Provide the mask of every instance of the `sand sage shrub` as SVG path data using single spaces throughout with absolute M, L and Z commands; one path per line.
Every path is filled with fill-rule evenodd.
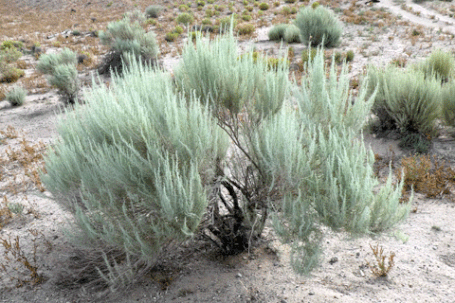
M 12 106 L 19 106 L 24 104 L 25 98 L 27 94 L 27 90 L 22 87 L 18 86 L 14 86 L 6 95 L 6 100 L 8 100 Z
M 74 111 L 67 111 L 65 119 L 59 122 L 60 139 L 46 157 L 46 174 L 42 176 L 43 182 L 59 203 L 74 215 L 74 238 L 77 244 L 102 249 L 123 251 L 131 261 L 140 260 L 150 265 L 165 247 L 191 238 L 197 230 L 208 203 L 207 182 L 213 181 L 215 160 L 224 158 L 228 142 L 207 109 L 199 100 L 192 97 L 188 99 L 176 93 L 169 73 L 148 68 L 129 57 L 131 63 L 121 78 L 114 73 L 109 89 L 94 83 L 92 91 L 85 92 L 85 106 L 76 104 Z M 108 277 L 109 283 L 116 283 Z
M 164 8 L 160 5 L 151 5 L 146 8 L 145 13 L 148 19 L 149 18 L 158 18 L 160 14 L 163 10 Z
M 322 6 L 317 6 L 316 8 L 308 7 L 301 9 L 299 13 L 298 13 L 294 22 L 296 26 L 300 29 L 301 41 L 306 45 L 310 44 L 313 46 L 320 46 L 323 42 L 323 46 L 328 48 L 337 46 L 339 44 L 342 33 L 342 25 L 332 11 Z
M 284 40 L 288 43 L 296 43 L 300 42 L 300 29 L 296 26 L 293 24 L 288 26 L 287 27 L 284 32 Z
M 286 29 L 287 29 L 289 25 L 287 24 L 277 24 L 279 25 L 275 25 L 269 30 L 268 35 L 269 39 L 273 41 L 278 41 L 284 39 Z
M 455 83 L 453 80 L 444 85 L 441 92 L 442 108 L 442 116 L 446 124 L 451 126 L 455 126 Z
M 431 76 L 435 76 L 439 78 L 442 82 L 447 82 L 452 75 L 454 70 L 455 64 L 455 59 L 451 53 L 442 51 L 441 49 L 437 49 L 431 53 L 431 54 L 422 65 L 422 69 L 427 77 Z
M 110 53 L 106 58 L 104 64 L 100 67 L 99 71 L 101 74 L 112 71 L 111 69 L 121 72 L 123 63 L 129 64 L 125 61 L 127 57 L 126 54 L 130 53 L 134 54 L 135 58 L 139 58 L 145 63 L 154 63 L 159 51 L 154 32 L 147 32 L 142 28 L 141 23 L 133 21 L 126 17 L 119 21 L 109 23 L 105 32 L 101 31 L 99 35 L 101 43 L 110 47 Z
M 66 103 L 74 104 L 76 100 L 79 87 L 79 82 L 77 68 L 76 69 L 77 61 L 77 54 L 66 48 L 58 54 L 47 54 L 40 56 L 36 69 L 44 74 L 48 74 L 49 76 L 48 80 L 50 84 L 58 88 L 60 93 L 63 97 Z
M 379 124 L 376 130 L 381 131 L 392 129 L 397 129 L 403 134 L 415 133 L 426 137 L 435 135 L 435 124 L 436 120 L 440 115 L 441 104 L 440 97 L 441 86 L 440 81 L 433 77 L 428 78 L 421 70 L 412 69 L 402 70 L 393 66 L 389 66 L 385 69 L 381 69 L 370 66 L 369 71 L 371 83 L 369 91 L 371 94 L 377 86 L 378 89 L 373 108 L 373 113 L 379 118 Z

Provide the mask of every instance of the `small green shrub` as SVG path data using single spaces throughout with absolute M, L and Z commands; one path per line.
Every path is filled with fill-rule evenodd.
M 179 11 L 185 12 L 189 10 L 190 8 L 186 5 L 183 4 L 179 6 Z
M 307 7 L 301 10 L 297 15 L 295 21 L 295 25 L 300 29 L 301 37 L 301 41 L 306 45 L 310 44 L 313 46 L 320 46 L 323 42 L 325 47 L 334 47 L 339 44 L 342 33 L 342 26 L 335 15 L 332 11 L 321 6 L 314 9 L 310 7 Z
M 255 30 L 255 26 L 252 24 L 241 24 L 236 27 L 237 33 L 240 35 L 251 35 Z
M 269 4 L 268 4 L 264 2 L 260 3 L 258 7 L 259 7 L 260 10 L 264 11 L 269 9 Z
M 24 103 L 27 92 L 24 88 L 19 86 L 14 86 L 6 95 L 6 100 L 8 100 L 12 106 L 19 106 L 23 104 Z
M 182 27 L 180 26 L 176 26 L 174 30 L 172 31 L 175 33 L 179 34 L 179 35 L 183 33 L 184 31 Z
M 439 80 L 432 77 L 428 78 L 422 71 L 413 69 L 402 70 L 394 66 L 389 66 L 384 70 L 373 67 L 370 67 L 368 72 L 370 80 L 369 91 L 372 95 L 377 85 L 378 89 L 372 111 L 377 116 L 379 123 L 374 129 L 379 132 L 391 129 L 397 129 L 403 134 L 415 133 L 420 135 L 424 138 L 433 136 L 435 133 L 435 124 L 436 120 L 440 115 L 441 103 L 440 96 L 441 86 Z
M 294 3 L 298 0 L 285 0 L 285 3 Z
M 168 32 L 170 33 L 166 33 L 165 38 L 165 40 L 169 42 L 173 42 L 178 38 L 179 34 L 175 32 Z
M 300 31 L 298 27 L 292 24 L 292 25 L 287 26 L 284 33 L 284 40 L 288 43 L 296 43 L 300 42 Z
M 319 2 L 314 2 L 311 6 L 312 9 L 315 9 L 319 7 L 320 6 Z
M 14 47 L 9 48 L 10 47 L 0 50 L 0 61 L 2 61 L 9 64 L 10 63 L 12 63 L 18 60 L 22 55 L 22 53 Z
M 348 50 L 346 54 L 346 62 L 352 62 L 354 58 L 354 52 L 352 50 Z
M 268 35 L 269 39 L 273 41 L 278 41 L 284 39 L 286 29 L 287 29 L 289 25 L 287 24 L 279 24 L 274 26 L 269 30 Z
M 0 63 L 0 82 L 12 83 L 17 82 L 19 78 L 24 76 L 24 71 L 20 69 L 16 68 L 9 64 L 1 64 L 1 61 Z
M 6 40 L 2 42 L 0 46 L 0 50 L 10 49 L 14 48 L 19 50 L 23 48 L 23 42 L 19 41 L 10 40 Z
M 164 8 L 160 5 L 151 5 L 146 8 L 145 13 L 148 19 L 149 18 L 158 18 L 160 14 L 163 10 Z
M 455 63 L 455 59 L 451 53 L 442 51 L 441 49 L 436 49 L 438 50 L 433 51 L 427 60 L 423 64 L 422 68 L 426 76 L 428 77 L 433 75 L 439 78 L 441 81 L 446 82 L 452 75 L 454 71 Z
M 247 21 L 251 21 L 252 17 L 251 15 L 242 15 L 241 19 L 242 17 L 242 20 L 249 22 Z
M 281 10 L 281 14 L 285 15 L 286 16 L 290 14 L 291 14 L 291 10 L 288 6 L 284 6 Z
M 192 24 L 194 22 L 194 18 L 191 14 L 187 13 L 181 13 L 181 14 L 177 16 L 176 21 L 179 23 L 186 24 L 184 25 Z

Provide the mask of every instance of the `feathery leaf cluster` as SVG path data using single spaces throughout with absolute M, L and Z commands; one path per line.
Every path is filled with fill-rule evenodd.
M 325 47 L 334 47 L 338 45 L 342 32 L 342 27 L 336 16 L 332 11 L 321 6 L 314 8 L 308 6 L 300 10 L 295 20 L 295 25 L 300 29 L 301 41 L 306 45 L 310 44 L 313 46 L 318 46 L 323 43 Z
M 442 81 L 446 83 L 453 74 L 455 66 L 455 60 L 452 54 L 447 52 L 442 51 L 441 49 L 436 49 L 438 50 L 433 51 L 430 55 L 421 66 L 421 68 L 425 74 L 426 77 L 436 76 Z

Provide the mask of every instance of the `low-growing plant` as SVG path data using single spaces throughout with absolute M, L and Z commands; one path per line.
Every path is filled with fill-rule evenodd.
M 402 158 L 400 167 L 396 169 L 397 178 L 400 180 L 404 179 L 404 187 L 403 189 L 409 192 L 412 191 L 424 194 L 429 198 L 434 198 L 443 195 L 451 194 L 451 188 L 455 182 L 455 171 L 442 160 L 436 158 L 436 156 L 424 155 L 415 155 Z
M 27 92 L 23 87 L 19 86 L 15 86 L 6 94 L 6 98 L 10 103 L 13 106 L 20 106 L 24 103 Z
M 165 40 L 169 42 L 173 42 L 178 38 L 179 34 L 175 32 L 168 32 L 170 33 L 166 33 L 165 38 Z
M 260 3 L 258 7 L 259 7 L 260 10 L 264 11 L 269 9 L 269 4 L 268 4 L 264 2 Z
M 392 252 L 388 257 L 384 252 L 384 251 L 383 247 L 379 247 L 379 243 L 375 247 L 370 244 L 370 247 L 372 251 L 375 258 L 375 262 L 373 263 L 367 262 L 367 264 L 373 274 L 378 277 L 386 277 L 394 266 L 394 261 L 395 253 Z
M 255 26 L 252 24 L 241 24 L 236 27 L 237 33 L 240 35 L 251 35 L 255 30 Z
M 295 19 L 295 25 L 300 29 L 301 37 L 301 41 L 306 45 L 310 44 L 313 46 L 318 46 L 323 43 L 323 47 L 334 47 L 338 45 L 342 34 L 342 27 L 336 16 L 332 11 L 321 6 L 315 7 L 317 8 L 306 7 L 300 10 Z
M 0 61 L 7 63 L 7 64 L 12 63 L 18 60 L 22 55 L 22 54 L 19 50 L 14 47 L 7 47 L 7 48 L 0 50 Z
M 177 16 L 176 21 L 179 23 L 186 24 L 184 25 L 192 24 L 194 22 L 194 18 L 191 14 L 187 13 L 182 13 Z
M 287 24 L 277 24 L 279 25 L 275 25 L 269 30 L 268 35 L 269 39 L 273 41 L 278 41 L 284 39 L 286 29 L 287 29 L 289 25 Z
M 75 53 L 66 47 L 64 50 L 57 54 L 46 54 L 41 56 L 36 66 L 37 70 L 44 74 L 51 76 L 48 78 L 49 84 L 50 84 L 58 88 L 66 103 L 74 104 L 76 100 L 79 87 L 79 82 L 77 70 L 77 57 Z
M 19 41 L 11 40 L 6 40 L 2 42 L 0 46 L 0 50 L 11 49 L 13 49 L 14 48 L 19 50 L 23 48 L 23 42 Z
M 160 14 L 164 9 L 165 8 L 160 5 L 151 5 L 147 7 L 145 11 L 145 16 L 146 14 L 147 18 L 158 18 Z
M 24 71 L 20 69 L 14 67 L 10 64 L 2 64 L 2 62 L 0 62 L 0 82 L 13 83 L 19 81 L 17 80 L 25 75 Z

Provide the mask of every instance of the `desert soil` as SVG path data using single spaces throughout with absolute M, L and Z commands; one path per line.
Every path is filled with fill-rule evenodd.
M 397 229 L 378 236 L 355 238 L 342 232 L 326 231 L 322 264 L 307 277 L 296 275 L 289 266 L 289 247 L 281 244 L 270 229 L 266 228 L 262 242 L 250 251 L 231 257 L 221 257 L 212 246 L 197 238 L 171 256 L 164 257 L 161 265 L 127 288 L 113 292 L 91 288 L 82 283 L 62 286 L 58 282 L 63 267 L 76 257 L 77 251 L 66 238 L 64 231 L 71 219 L 70 215 L 62 210 L 47 191 L 40 191 L 39 185 L 26 176 L 26 171 L 16 162 L 3 162 L 0 184 L 0 197 L 11 203 L 24 205 L 22 215 L 15 215 L 0 231 L 0 238 L 12 242 L 18 237 L 21 251 L 31 262 L 35 256 L 39 275 L 44 279 L 39 283 L 24 283 L 19 288 L 17 276 L 26 280 L 28 272 L 19 261 L 9 260 L 4 246 L 0 245 L 0 263 L 9 266 L 0 272 L 0 302 L 280 302 L 455 302 L 455 205 L 452 194 L 430 199 L 421 194 L 416 194 L 412 203 L 413 212 Z M 357 24 L 345 22 L 342 43 L 335 51 L 355 50 L 355 58 L 350 68 L 350 76 L 360 79 L 363 68 L 368 64 L 382 65 L 399 58 L 415 62 L 425 57 L 437 47 L 453 52 L 454 19 L 434 9 L 434 5 L 444 5 L 438 1 L 419 4 L 408 1 L 383 0 L 373 6 L 358 5 L 360 10 L 376 12 L 384 7 L 396 21 L 384 26 L 385 21 Z M 29 93 L 23 106 L 13 107 L 6 101 L 0 102 L 0 130 L 5 132 L 0 138 L 0 158 L 5 159 L 11 151 L 21 149 L 25 142 L 36 149 L 39 142 L 48 145 L 58 139 L 56 118 L 64 115 L 64 107 L 54 89 L 45 92 Z M 398 149 L 397 141 L 390 138 L 379 138 L 366 134 L 365 143 L 384 159 L 397 161 L 409 152 Z M 430 152 L 450 165 L 455 165 L 454 142 L 448 130 L 441 130 L 441 136 L 436 138 Z M 268 41 L 267 34 L 275 15 L 270 14 L 251 41 L 241 42 L 241 47 L 252 44 L 271 55 L 279 53 L 279 44 Z M 383 247 L 385 256 L 395 253 L 394 266 L 386 277 L 376 277 L 367 265 L 376 263 L 371 246 Z M 61 9 L 62 3 L 58 1 L 15 0 L 8 4 L 12 9 L 55 10 Z M 171 70 L 178 62 L 178 55 L 169 51 L 160 58 L 167 69 Z M 29 55 L 21 58 L 31 63 L 26 73 L 31 74 L 36 60 Z M 74 1 L 66 1 L 63 9 L 76 7 L 79 12 L 84 9 Z M 415 28 L 425 34 L 413 42 L 410 33 Z M 10 126 L 17 130 L 17 137 L 5 134 Z M 297 55 L 306 48 L 296 43 L 293 47 Z M 81 71 L 81 78 L 88 78 L 92 70 Z M 92 5 L 106 6 L 105 1 L 92 1 Z M 121 10 L 123 1 L 113 1 L 115 7 Z M 0 40 L 19 37 L 4 37 L 0 31 Z M 346 9 L 350 2 L 341 1 Z M 46 51 L 56 51 L 51 46 Z M 132 6 L 124 5 L 127 10 Z

